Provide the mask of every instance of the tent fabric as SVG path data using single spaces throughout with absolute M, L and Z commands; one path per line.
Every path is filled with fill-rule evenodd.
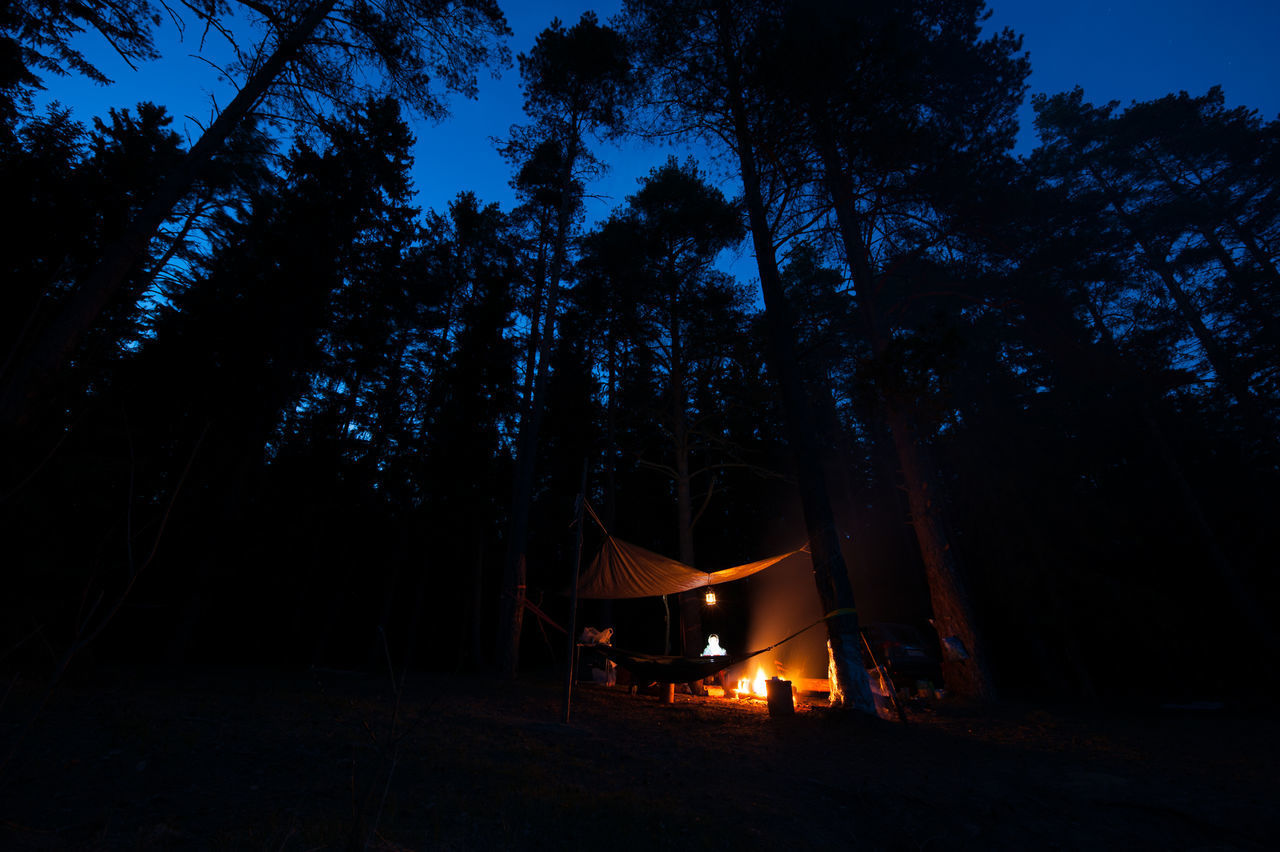
M 674 594 L 747 577 L 807 549 L 803 547 L 779 555 L 714 572 L 705 572 L 608 535 L 601 550 L 579 580 L 578 597 L 586 599 L 621 599 Z

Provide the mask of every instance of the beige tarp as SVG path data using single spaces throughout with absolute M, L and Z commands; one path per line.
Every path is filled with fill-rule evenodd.
M 580 578 L 578 594 L 581 599 L 617 599 L 667 595 L 736 580 L 753 574 L 807 549 L 802 548 L 765 559 L 714 572 L 704 572 L 640 547 L 618 540 L 610 535 L 599 553 Z

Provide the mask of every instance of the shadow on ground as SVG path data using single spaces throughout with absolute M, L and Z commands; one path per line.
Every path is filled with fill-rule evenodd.
M 913 717 L 912 725 L 846 718 L 804 703 L 792 719 L 771 719 L 762 703 L 678 696 L 674 705 L 591 685 L 575 691 L 572 725 L 561 725 L 561 688 L 553 677 L 528 676 L 514 683 L 479 677 L 410 677 L 398 703 L 386 678 L 339 672 L 218 671 L 167 677 L 134 672 L 115 675 L 109 682 L 61 688 L 25 739 L 0 784 L 0 848 L 18 850 L 580 849 L 585 850 L 858 848 L 877 849 L 1266 849 L 1280 833 L 1272 797 L 1280 729 L 1275 719 L 1257 714 L 1084 711 L 1017 706 L 982 715 L 945 702 Z M 0 718 L 5 747 L 18 732 L 38 690 L 16 686 Z

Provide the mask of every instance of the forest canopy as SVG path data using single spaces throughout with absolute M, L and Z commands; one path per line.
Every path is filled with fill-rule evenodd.
M 1280 121 L 1230 103 L 1220 87 L 1123 104 L 1092 102 L 1081 89 L 1033 97 L 1035 146 L 1013 149 L 1031 63 L 1016 32 L 986 28 L 982 0 L 918 0 L 897 5 L 629 0 L 614 19 L 553 20 L 511 68 L 507 20 L 493 1 L 181 3 L 187 27 L 235 33 L 237 95 L 196 139 L 179 134 L 166 104 L 124 104 L 88 119 L 34 97 L 60 73 L 107 81 L 75 35 L 96 31 L 131 63 L 151 59 L 168 5 L 44 2 L 0 11 L 0 192 L 10 214 L 0 236 L 0 660 L 22 671 L 61 671 L 76 660 L 382 665 L 465 671 L 546 665 L 564 654 L 520 603 L 567 623 L 575 499 L 583 489 L 600 522 L 583 531 L 590 551 L 604 530 L 708 572 L 811 543 L 821 611 L 859 612 L 829 626 L 836 655 L 865 622 L 902 622 L 964 641 L 968 660 L 946 659 L 948 683 L 974 698 L 1015 691 L 1077 696 L 1188 688 L 1187 671 L 1222 689 L 1275 670 L 1280 640 L 1270 614 L 1280 602 L 1272 552 L 1280 473 Z M 520 76 L 526 116 L 500 141 L 516 201 L 505 205 L 464 191 L 441 209 L 422 209 L 411 179 L 415 133 L 448 133 L 448 98 L 476 97 L 478 76 L 502 69 Z M 745 637 L 749 589 L 732 589 L 718 612 L 694 596 L 583 607 L 585 621 L 617 629 L 631 649 L 697 653 L 708 630 Z M 586 204 L 615 147 L 661 139 L 680 145 L 605 216 L 586 216 Z M 725 272 L 733 252 L 755 258 L 750 283 Z

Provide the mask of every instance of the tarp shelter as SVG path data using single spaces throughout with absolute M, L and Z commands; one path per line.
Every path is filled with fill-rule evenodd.
M 662 596 L 699 589 L 747 577 L 799 553 L 809 551 L 806 546 L 764 559 L 713 572 L 700 571 L 678 561 L 615 538 L 600 524 L 605 540 L 600 552 L 578 579 L 575 601 L 579 599 L 619 599 Z M 679 657 L 631 652 L 608 645 L 593 646 L 606 656 L 644 680 L 672 683 L 691 682 L 770 650 L 820 623 L 822 619 L 768 647 L 746 654 L 713 657 Z M 572 654 L 567 688 L 565 719 L 568 718 L 568 694 L 572 681 Z M 586 509 L 599 524 L 594 512 L 586 504 Z
M 693 590 L 748 577 L 801 552 L 808 553 L 807 545 L 785 553 L 715 572 L 704 572 L 641 547 L 617 539 L 610 535 L 588 504 L 583 504 L 605 533 L 605 544 L 585 572 L 578 577 L 576 599 L 620 599 L 668 595 Z M 630 652 L 608 645 L 593 646 L 608 658 L 644 680 L 668 683 L 686 683 L 703 678 L 715 672 L 772 650 L 829 619 L 853 611 L 837 609 L 767 647 L 744 654 L 715 657 L 680 657 Z M 576 654 L 571 653 L 567 672 L 564 721 L 568 721 L 569 694 L 572 688 L 572 670 Z M 894 705 L 905 723 L 906 718 L 894 697 Z
M 713 572 L 700 571 L 675 560 L 606 535 L 604 546 L 578 581 L 578 597 L 588 599 L 622 599 L 668 595 L 702 588 L 747 577 L 799 553 L 808 551 L 804 547 L 764 559 Z

